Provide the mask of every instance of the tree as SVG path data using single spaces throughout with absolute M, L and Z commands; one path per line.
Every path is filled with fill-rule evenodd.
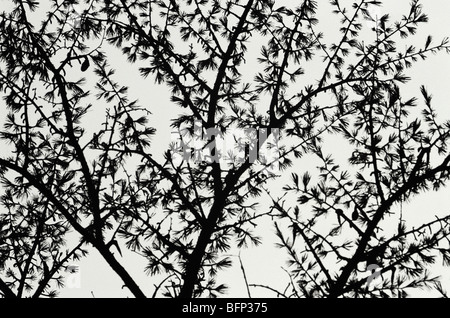
M 408 14 L 399 22 L 391 23 L 388 15 L 372 18 L 369 9 L 380 5 L 380 1 L 358 1 L 348 10 L 338 1 L 330 1 L 341 21 L 340 41 L 329 45 L 318 30 L 317 1 L 299 1 L 295 8 L 280 7 L 273 1 L 150 1 L 50 1 L 50 6 L 31 0 L 14 0 L 10 11 L 1 15 L 0 85 L 8 111 L 0 137 L 11 154 L 0 158 L 2 183 L 1 244 L 2 249 L 0 291 L 4 297 L 53 296 L 64 283 L 61 275 L 70 260 L 88 256 L 88 248 L 95 248 L 136 298 L 146 296 L 119 257 L 126 248 L 147 260 L 146 272 L 158 280 L 152 296 L 183 297 L 218 296 L 226 290 L 226 285 L 216 281 L 217 273 L 231 266 L 227 251 L 265 243 L 253 230 L 262 219 L 273 220 L 282 246 L 289 255 L 292 296 L 335 297 L 353 295 L 405 295 L 405 289 L 436 281 L 425 275 L 426 266 L 434 260 L 434 252 L 440 252 L 448 264 L 448 251 L 440 245 L 448 239 L 448 217 L 439 218 L 414 229 L 408 229 L 400 213 L 397 231 L 390 236 L 380 234 L 382 222 L 394 216 L 394 206 L 415 194 L 446 185 L 450 159 L 446 145 L 450 123 L 440 124 L 431 105 L 431 95 L 423 88 L 425 129 L 418 118 L 411 120 L 409 109 L 420 102 L 414 98 L 403 98 L 402 87 L 408 82 L 407 69 L 418 59 L 449 48 L 447 38 L 435 45 L 430 35 L 421 48 L 409 47 L 403 52 L 397 48 L 396 39 L 414 35 L 418 25 L 428 21 L 418 1 L 412 1 Z M 183 112 L 173 116 L 172 127 L 180 135 L 162 151 L 155 145 L 152 118 L 162 111 L 152 99 L 141 105 L 117 79 L 109 60 L 119 50 L 143 77 L 170 88 L 171 102 Z M 292 182 L 284 189 L 298 204 L 273 196 L 270 210 L 257 205 L 259 196 L 271 196 L 270 186 L 306 155 L 313 155 L 323 161 L 317 186 L 310 185 L 314 177 L 307 171 L 292 174 Z M 348 164 L 359 171 L 347 172 L 322 150 L 329 134 L 341 136 L 353 150 Z M 392 280 L 373 290 L 362 288 L 367 279 L 358 277 L 359 264 L 378 265 L 381 273 L 392 272 Z M 258 63 L 264 68 L 250 79 L 243 69 L 255 53 L 252 38 L 258 38 Z M 319 78 L 307 79 L 307 65 L 323 58 L 324 66 Z M 374 20 L 374 42 L 363 42 L 364 20 Z M 339 224 L 319 231 L 316 226 L 327 226 L 326 216 L 336 217 Z M 88 121 L 91 114 L 105 114 L 100 125 L 92 125 Z M 66 242 L 72 230 L 79 236 L 76 244 Z M 342 268 L 333 268 L 331 259 L 343 264 Z M 333 102 L 324 106 L 324 97 Z

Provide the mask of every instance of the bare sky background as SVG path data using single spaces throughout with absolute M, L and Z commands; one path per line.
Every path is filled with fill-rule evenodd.
M 170 120 L 180 111 L 170 100 L 168 89 L 164 86 L 157 85 L 150 79 L 144 80 L 129 64 L 119 50 L 111 51 L 110 64 L 117 70 L 116 77 L 121 84 L 129 86 L 130 99 L 138 98 L 142 105 L 147 105 L 153 114 L 149 124 L 158 129 L 153 145 L 155 157 L 161 156 L 170 141 Z M 282 291 L 288 282 L 288 277 L 282 269 L 285 264 L 286 254 L 282 251 L 274 248 L 275 237 L 272 222 L 263 222 L 258 226 L 257 233 L 265 239 L 260 247 L 242 250 L 240 254 L 249 282 L 268 285 Z M 443 121 L 450 118 L 450 55 L 440 53 L 416 64 L 406 73 L 413 79 L 401 89 L 411 97 L 420 95 L 419 87 L 424 84 L 433 95 L 434 106 Z M 122 288 L 122 282 L 107 265 L 95 250 L 87 258 L 79 262 L 81 284 L 80 288 L 65 288 L 60 291 L 60 297 L 92 297 L 92 293 L 97 297 L 132 297 L 131 293 L 126 288 Z M 405 45 L 410 44 L 423 45 L 427 36 L 431 33 L 436 43 L 450 34 L 450 0 L 422 0 L 423 10 L 430 16 L 429 24 L 420 26 L 416 37 L 405 40 Z M 402 206 L 405 216 L 410 220 L 420 225 L 431 216 L 450 212 L 450 197 L 448 187 L 440 191 L 418 196 Z M 142 272 L 145 265 L 141 257 L 123 250 L 124 254 L 121 261 L 140 285 L 145 294 L 150 295 L 159 280 L 147 276 Z M 247 294 L 237 252 L 233 256 L 235 266 L 219 276 L 218 281 L 222 281 L 231 287 L 226 297 L 246 297 Z M 324 32 L 328 43 L 337 40 L 332 36 L 338 34 L 337 16 L 331 15 L 329 1 L 319 0 L 319 21 L 318 30 Z M 384 1 L 380 14 L 390 13 L 392 20 L 397 20 L 409 11 L 409 0 Z M 314 161 L 301 160 L 284 175 L 289 176 L 291 171 L 302 172 L 315 166 Z M 97 111 L 85 117 L 85 126 L 98 125 L 101 121 L 102 111 Z M 287 179 L 280 178 L 277 182 L 273 182 L 268 185 L 275 197 L 282 194 L 282 188 Z M 336 141 L 324 146 L 327 153 L 342 153 L 342 146 Z M 445 277 L 443 284 L 450 290 L 450 275 L 444 272 L 440 266 L 436 266 L 434 274 Z M 259 289 L 252 289 L 252 297 L 273 297 L 275 294 Z M 256 56 L 254 60 L 249 59 L 246 68 L 252 77 L 257 71 Z M 276 6 L 291 6 L 299 1 L 285 0 L 276 0 Z M 307 75 L 304 77 L 305 83 L 299 81 L 298 85 L 313 84 L 316 79 Z M 266 199 L 260 201 L 260 209 L 268 209 L 270 201 Z M 5 116 L 4 106 L 0 106 L 0 122 Z M 423 291 L 418 295 L 423 297 L 434 296 L 427 291 Z M 4 10 L 4 5 L 10 1 L 0 0 L 0 11 Z M 350 8 L 353 1 L 344 0 L 340 2 Z M 261 43 L 254 42 L 258 54 Z M 312 66 L 321 67 L 320 59 Z M 367 33 L 368 41 L 373 34 Z

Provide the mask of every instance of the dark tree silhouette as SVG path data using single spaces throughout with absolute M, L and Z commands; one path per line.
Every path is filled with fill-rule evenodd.
M 5 150 L 0 157 L 1 192 L 0 235 L 0 293 L 5 297 L 56 296 L 69 262 L 87 256 L 89 247 L 96 249 L 135 297 L 215 297 L 226 291 L 226 284 L 216 281 L 217 273 L 233 265 L 228 251 L 267 242 L 253 231 L 260 221 L 274 222 L 280 246 L 287 251 L 291 284 L 285 292 L 275 292 L 286 297 L 405 296 L 407 289 L 432 284 L 444 294 L 439 281 L 428 276 L 427 267 L 439 252 L 448 265 L 449 216 L 435 219 L 411 229 L 398 206 L 413 195 L 444 186 L 449 178 L 450 158 L 447 147 L 450 123 L 440 124 L 426 88 L 422 88 L 423 100 L 403 96 L 408 70 L 416 60 L 450 48 L 447 39 L 435 44 L 430 35 L 420 47 L 408 46 L 404 52 L 396 42 L 415 34 L 418 26 L 429 21 L 418 1 L 412 1 L 402 21 L 391 23 L 389 16 L 371 17 L 370 8 L 380 6 L 380 1 L 356 1 L 349 9 L 336 0 L 330 2 L 340 20 L 340 37 L 336 43 L 326 43 L 317 16 L 317 1 L 299 0 L 291 8 L 277 6 L 276 1 L 240 0 L 131 1 L 123 0 L 50 1 L 14 0 L 0 18 L 0 88 L 3 94 L 1 139 Z M 152 139 L 156 132 L 152 124 L 164 109 L 157 100 L 136 101 L 117 77 L 109 60 L 121 53 L 144 80 L 169 87 L 171 99 L 167 104 L 179 106 L 180 112 L 172 117 L 172 129 L 195 140 L 177 139 L 162 146 Z M 148 262 L 143 270 L 157 281 L 152 295 L 146 295 L 128 270 L 124 250 L 135 252 Z M 324 151 L 329 135 L 339 136 L 350 151 L 348 161 L 340 164 Z M 371 289 L 361 274 L 373 265 L 390 278 Z M 282 175 L 293 177 L 282 198 L 274 197 L 270 190 Z M 317 175 L 312 171 L 302 171 L 301 161 L 312 156 L 322 162 Z M 246 64 L 257 58 L 261 70 L 249 75 Z M 260 195 L 272 198 L 271 208 L 258 205 Z M 236 144 L 223 148 L 220 143 L 229 136 Z M 409 109 L 423 104 L 423 113 L 415 114 Z M 310 71 L 307 66 L 319 63 L 320 73 Z M 390 233 L 383 224 L 392 224 L 396 224 Z M 296 174 L 286 170 L 295 163 Z M 247 283 L 249 287 L 273 287 Z

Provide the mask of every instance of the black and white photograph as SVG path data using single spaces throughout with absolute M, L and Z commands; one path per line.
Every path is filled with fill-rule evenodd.
M 0 0 L 0 298 L 122 299 L 129 298 L 175 299 L 177 305 L 167 310 L 176 314 L 274 313 L 270 300 L 332 298 L 448 298 L 450 283 L 450 1 L 438 0 L 49 0 Z

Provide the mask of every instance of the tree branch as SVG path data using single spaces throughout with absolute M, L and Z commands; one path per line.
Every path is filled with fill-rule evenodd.
M 412 188 L 441 172 L 450 172 L 450 167 L 446 166 L 450 157 L 449 155 L 440 166 L 426 172 L 420 176 L 414 178 L 410 178 L 407 183 L 403 185 L 380 205 L 372 220 L 368 225 L 364 234 L 360 239 L 358 246 L 353 256 L 343 269 L 339 277 L 331 287 L 328 297 L 333 298 L 340 296 L 343 292 L 346 284 L 351 274 L 354 270 L 364 254 L 364 252 L 373 233 L 378 224 L 386 212 L 394 203 L 398 201 Z

